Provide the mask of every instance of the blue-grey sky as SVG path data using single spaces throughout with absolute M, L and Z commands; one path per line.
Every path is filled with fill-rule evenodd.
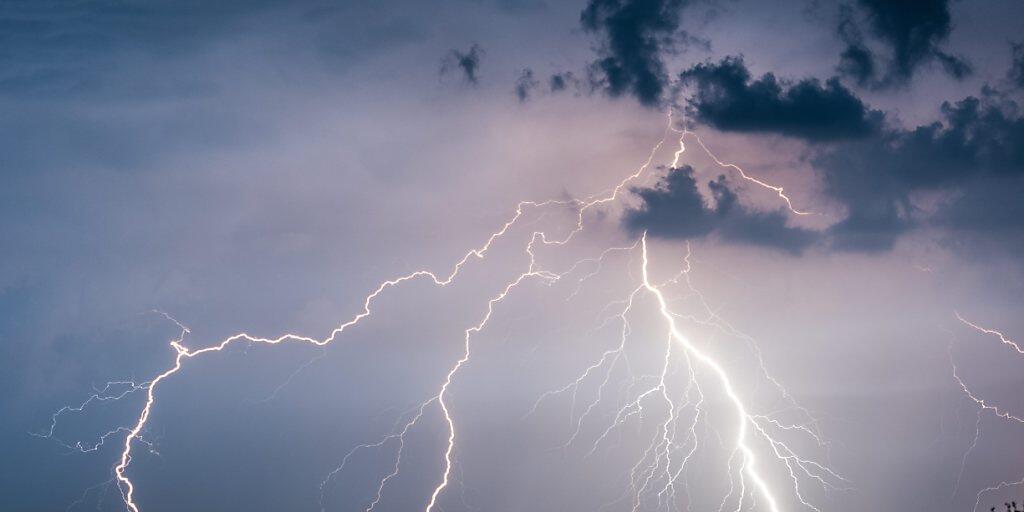
M 369 316 L 328 345 L 239 343 L 192 360 L 161 383 L 126 470 L 139 510 L 366 510 L 393 467 L 375 510 L 425 510 L 445 471 L 446 408 L 458 432 L 447 480 L 432 510 L 660 510 L 771 509 L 767 493 L 758 490 L 734 449 L 735 411 L 714 372 L 668 336 L 654 295 L 630 293 L 642 284 L 640 237 L 647 233 L 651 279 L 659 282 L 683 333 L 724 367 L 753 418 L 800 459 L 777 457 L 778 446 L 752 433 L 759 471 L 781 510 L 983 510 L 1024 496 L 1023 356 L 1012 340 L 1024 340 L 1024 111 L 1024 4 L 1013 0 L 930 0 L 925 2 L 692 0 L 473 0 L 390 2 L 0 1 L 0 510 L 129 510 L 114 470 L 148 389 L 54 413 L 129 389 L 123 382 L 146 383 L 175 364 L 176 319 L 190 329 L 182 344 L 195 350 L 235 334 L 324 336 L 362 310 L 365 298 L 382 282 L 423 268 L 442 274 L 511 219 L 520 200 L 563 202 L 525 210 L 482 258 L 471 257 L 449 287 L 418 278 L 384 290 Z M 650 158 L 651 164 L 609 200 L 584 211 L 582 230 L 563 246 L 536 242 L 537 269 L 561 274 L 530 276 L 495 307 L 439 405 L 436 396 L 492 298 L 529 266 L 528 244 L 537 231 L 554 241 L 573 232 L 580 198 L 601 197 Z M 420 411 L 396 465 L 398 431 Z M 1007 342 L 959 321 L 956 315 L 1005 335 Z

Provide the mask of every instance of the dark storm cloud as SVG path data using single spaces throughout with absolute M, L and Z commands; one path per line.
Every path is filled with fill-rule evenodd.
M 859 85 L 874 88 L 882 88 L 906 84 L 919 67 L 930 62 L 938 62 L 946 72 L 955 78 L 961 79 L 971 74 L 972 68 L 964 59 L 946 52 L 940 47 L 948 39 L 952 29 L 952 23 L 948 0 L 858 0 L 856 9 L 848 5 L 841 6 L 838 33 L 847 45 L 841 55 L 839 68 L 840 72 L 856 81 Z M 862 17 L 867 25 L 867 31 L 877 43 L 885 47 L 887 54 L 884 58 L 871 49 L 857 16 Z
M 484 52 L 478 44 L 474 43 L 465 53 L 457 49 L 452 49 L 442 60 L 440 72 L 443 75 L 456 71 L 460 71 L 465 80 L 476 86 L 479 82 L 478 69 Z
M 668 78 L 662 58 L 663 53 L 671 49 L 675 43 L 680 21 L 680 12 L 687 2 L 683 0 L 590 0 L 580 17 L 583 28 L 599 37 L 599 58 L 590 64 L 590 77 L 593 88 L 603 91 L 613 98 L 631 94 L 644 105 L 650 107 L 659 105 L 663 100 Z
M 714 235 L 727 242 L 772 248 L 797 255 L 816 241 L 818 236 L 814 231 L 786 226 L 786 215 L 781 211 L 761 212 L 748 209 L 739 203 L 736 193 L 728 187 L 724 175 L 708 183 L 714 200 L 714 206 L 708 206 L 698 190 L 692 166 L 686 166 L 676 169 L 672 169 L 656 188 L 631 190 L 644 202 L 640 208 L 627 211 L 624 220 L 626 227 L 633 232 L 646 231 L 653 236 L 664 238 L 681 239 L 699 238 Z
M 1024 191 L 1024 120 L 1017 105 L 986 88 L 980 98 L 970 97 L 952 104 L 946 102 L 941 109 L 942 121 L 909 129 L 892 129 L 866 139 L 838 145 L 816 156 L 811 163 L 823 173 L 827 193 L 848 207 L 848 218 L 829 229 L 836 249 L 876 251 L 889 249 L 898 237 L 913 227 L 926 226 L 957 230 L 962 233 L 984 237 L 1014 230 L 1019 234 L 1024 228 L 1024 217 L 1016 191 Z M 933 192 L 948 195 L 949 199 L 939 203 L 934 211 L 926 213 L 913 202 L 914 194 Z
M 815 143 L 810 161 L 823 178 L 826 193 L 847 209 L 846 217 L 827 230 L 826 237 L 833 250 L 874 252 L 890 250 L 898 239 L 915 228 L 935 228 L 977 238 L 1016 240 L 1024 229 L 1024 215 L 1017 192 L 1024 192 L 1024 122 L 1018 105 L 994 89 L 985 86 L 980 96 L 941 106 L 941 121 L 911 128 L 886 127 L 884 113 L 872 109 L 834 79 L 822 83 L 811 78 L 792 83 L 779 80 L 771 72 L 753 80 L 741 58 L 726 58 L 719 62 L 698 64 L 680 75 L 681 82 L 696 87 L 686 106 L 689 114 L 699 122 L 723 131 L 782 134 Z M 691 225 L 679 229 L 708 229 L 702 216 L 681 222 Z M 1014 237 L 1005 237 L 1008 232 L 1019 233 Z
M 515 93 L 519 102 L 526 102 L 529 98 L 531 93 L 540 83 L 535 79 L 533 71 L 528 68 L 522 71 L 515 85 Z
M 823 84 L 816 79 L 805 79 L 792 83 L 779 80 L 770 72 L 754 81 L 742 58 L 728 57 L 719 62 L 698 64 L 680 74 L 681 84 L 695 86 L 695 92 L 688 101 L 688 113 L 700 122 L 724 131 L 775 133 L 817 142 L 862 137 L 875 133 L 881 128 L 884 115 L 879 111 L 870 109 L 856 96 L 833 78 Z

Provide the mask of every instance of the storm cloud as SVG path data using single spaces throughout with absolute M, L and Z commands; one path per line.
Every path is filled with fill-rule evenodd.
M 662 55 L 673 46 L 680 23 L 680 12 L 686 4 L 686 0 L 591 0 L 579 17 L 584 30 L 597 35 L 599 56 L 590 66 L 591 85 L 613 97 L 632 95 L 642 104 L 649 107 L 660 105 L 664 98 L 668 77 Z
M 1018 239 L 1005 234 L 1024 230 L 1024 217 L 1016 192 L 1024 189 L 1024 123 L 1019 106 L 1008 94 L 984 85 L 979 95 L 941 104 L 938 121 L 910 127 L 900 126 L 880 110 L 873 109 L 833 77 L 824 83 L 812 78 L 795 81 L 780 79 L 770 72 L 755 80 L 740 57 L 727 57 L 720 61 L 697 64 L 679 75 L 682 83 L 693 87 L 686 101 L 687 114 L 696 122 L 722 131 L 786 136 L 809 142 L 808 161 L 822 179 L 826 196 L 847 212 L 824 233 L 831 250 L 873 252 L 890 250 L 899 238 L 918 228 L 936 228 L 949 235 L 1006 241 Z M 1018 72 L 1019 60 L 1015 58 L 1008 73 L 1012 81 Z M 1014 45 L 1014 57 L 1022 52 Z
M 652 188 L 635 188 L 631 190 L 644 202 L 641 207 L 627 211 L 624 220 L 625 226 L 632 232 L 646 232 L 655 237 L 674 239 L 692 239 L 708 237 L 713 235 L 728 243 L 765 247 L 798 255 L 819 238 L 815 231 L 786 226 L 787 215 L 782 211 L 763 212 L 750 209 L 740 203 L 736 194 L 728 185 L 723 175 L 708 183 L 714 204 L 709 205 L 699 191 L 692 166 L 684 166 L 671 170 L 657 186 Z
M 728 57 L 716 63 L 710 62 L 698 64 L 680 74 L 681 84 L 694 86 L 694 93 L 688 100 L 688 113 L 699 122 L 724 131 L 780 134 L 814 142 L 863 137 L 880 131 L 884 116 L 882 112 L 871 109 L 834 77 L 823 84 L 818 80 L 810 78 L 792 82 L 782 81 L 770 72 L 754 80 L 741 57 Z
M 1010 192 L 1024 188 L 1024 120 L 1016 103 L 1004 99 L 989 88 L 979 97 L 972 96 L 954 103 L 944 103 L 941 109 L 942 121 L 905 129 L 891 129 L 870 138 L 836 146 L 816 156 L 812 163 L 822 173 L 828 194 L 842 203 L 848 209 L 848 217 L 830 229 L 836 248 L 854 250 L 883 250 L 891 248 L 897 237 L 916 226 L 953 228 L 975 235 L 986 236 L 1009 229 L 1024 230 L 1024 216 L 1010 212 L 1020 213 L 1019 196 Z M 944 199 L 935 204 L 920 205 L 921 193 L 939 193 Z

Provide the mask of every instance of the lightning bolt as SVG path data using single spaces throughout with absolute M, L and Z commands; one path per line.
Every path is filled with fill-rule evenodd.
M 980 422 L 982 413 L 987 411 L 1002 419 L 1024 425 L 1024 418 L 1009 412 L 987 401 L 973 391 L 959 375 L 957 366 L 952 355 L 952 349 L 950 346 L 949 357 L 953 378 L 967 398 L 971 400 L 978 408 L 975 435 L 970 446 L 964 454 L 959 475 L 957 479 L 957 489 L 963 474 L 963 469 L 968 457 L 973 449 L 977 445 L 980 434 Z M 959 312 L 954 311 L 955 318 L 964 325 L 980 333 L 998 338 L 1002 344 L 1014 350 L 1017 354 L 1024 355 L 1024 350 L 1015 342 L 999 331 L 981 326 L 964 318 Z M 995 485 L 984 488 L 977 493 L 975 505 L 973 510 L 977 511 L 983 495 L 1009 487 L 1024 485 L 1024 477 L 1018 480 L 1005 480 Z
M 997 336 L 1003 344 L 1012 348 L 1019 354 L 1024 355 L 1024 350 L 1015 342 L 1007 338 L 1005 335 L 998 331 L 990 329 L 984 328 L 965 319 L 957 312 L 954 313 L 957 319 L 962 323 L 982 333 Z
M 956 365 L 951 354 L 950 359 L 953 377 L 956 381 L 966 396 L 973 401 L 983 410 L 991 411 L 992 413 L 1001 418 L 1019 423 L 1024 424 L 1024 419 L 993 405 L 977 395 L 973 392 L 959 375 Z M 1003 334 L 998 331 L 981 327 L 965 319 L 958 313 L 954 312 L 957 319 L 964 324 L 982 333 L 997 336 L 1003 344 L 1011 347 L 1021 354 L 1024 354 L 1016 343 L 1006 338 Z
M 519 202 L 510 218 L 480 245 L 466 252 L 445 275 L 422 269 L 382 282 L 363 299 L 361 310 L 320 339 L 289 333 L 274 338 L 260 337 L 241 332 L 204 348 L 189 348 L 184 340 L 191 330 L 166 313 L 158 312 L 180 328 L 180 334 L 168 343 L 174 351 L 173 364 L 147 382 L 111 382 L 76 406 L 64 407 L 53 414 L 49 429 L 39 436 L 53 437 L 60 417 L 100 402 L 120 399 L 135 393 L 144 393 L 145 400 L 133 424 L 104 433 L 99 443 L 116 434 L 125 434 L 120 454 L 113 468 L 113 478 L 129 511 L 141 512 L 136 497 L 137 486 L 128 474 L 136 444 L 146 442 L 142 437 L 157 401 L 159 390 L 192 359 L 220 352 L 237 343 L 276 345 L 286 343 L 303 343 L 323 348 L 372 315 L 374 301 L 387 291 L 413 280 L 426 280 L 441 288 L 453 283 L 470 261 L 484 260 L 496 241 L 506 236 L 528 212 L 559 208 L 575 211 L 575 225 L 563 237 L 551 237 L 544 231 L 532 231 L 525 247 L 528 265 L 487 300 L 482 317 L 463 331 L 461 356 L 450 367 L 435 393 L 420 404 L 412 418 L 379 441 L 355 446 L 321 484 L 321 506 L 324 510 L 324 489 L 358 450 L 381 448 L 390 442 L 398 445 L 391 471 L 380 480 L 375 495 L 365 510 L 371 512 L 380 502 L 386 485 L 399 474 L 406 435 L 419 423 L 428 407 L 438 407 L 448 431 L 438 480 L 422 511 L 431 512 L 440 509 L 439 500 L 452 482 L 458 431 L 451 403 L 452 386 L 471 359 L 473 338 L 486 328 L 498 305 L 525 281 L 533 278 L 551 285 L 573 274 L 586 263 L 597 263 L 597 269 L 576 279 L 576 294 L 583 282 L 600 272 L 606 257 L 615 252 L 641 250 L 641 283 L 634 287 L 617 316 L 622 323 L 619 347 L 607 351 L 574 382 L 539 399 L 534 408 L 546 397 L 572 389 L 574 405 L 579 384 L 602 368 L 608 367 L 600 391 L 608 384 L 612 370 L 621 357 L 631 332 L 627 316 L 634 310 L 636 300 L 643 292 L 655 298 L 659 315 L 667 327 L 664 360 L 656 383 L 620 411 L 617 418 L 595 445 L 617 425 L 634 416 L 643 416 L 644 401 L 656 397 L 666 404 L 669 415 L 659 426 L 659 434 L 630 472 L 634 512 L 640 508 L 642 493 L 655 488 L 659 504 L 675 499 L 676 485 L 698 447 L 697 425 L 707 417 L 703 412 L 705 397 L 694 363 L 699 363 L 726 396 L 733 412 L 735 435 L 728 460 L 730 475 L 734 459 L 738 460 L 739 487 L 736 511 L 741 510 L 747 496 L 765 504 L 770 512 L 783 510 L 763 471 L 755 442 L 763 443 L 769 456 L 787 468 L 796 500 L 810 509 L 820 510 L 806 501 L 800 490 L 800 473 L 833 489 L 830 479 L 842 479 L 825 465 L 797 455 L 795 451 L 769 433 L 768 428 L 804 432 L 821 444 L 813 419 L 804 424 L 785 424 L 766 414 L 753 413 L 724 365 L 685 336 L 677 322 L 684 317 L 674 313 L 662 289 L 684 278 L 692 293 L 697 294 L 709 315 L 703 322 L 733 335 L 741 334 L 716 316 L 689 282 L 689 246 L 683 271 L 664 283 L 654 284 L 650 277 L 647 233 L 630 246 L 608 248 L 596 256 L 579 260 L 560 273 L 539 267 L 535 250 L 541 246 L 565 246 L 584 229 L 587 211 L 615 202 L 634 182 L 650 171 L 655 157 L 673 133 L 678 135 L 678 147 L 668 168 L 672 173 L 686 150 L 684 139 L 691 136 L 718 165 L 736 170 L 743 179 L 775 192 L 795 216 L 810 213 L 796 209 L 782 188 L 750 176 L 738 166 L 720 161 L 694 132 L 675 128 L 671 110 L 664 133 L 641 166 L 609 189 L 585 198 Z M 676 352 L 683 352 L 687 381 L 681 404 L 670 393 L 669 378 Z M 568 446 L 579 433 L 583 421 L 601 400 L 600 392 L 580 416 Z M 694 410 L 685 426 L 685 440 L 677 442 L 677 424 L 688 408 Z M 768 374 L 757 348 L 762 373 L 794 404 L 789 394 Z M 731 476 L 729 492 L 722 502 L 723 508 L 735 491 Z M 98 445 L 73 445 L 80 451 L 94 450 Z M 755 492 L 746 492 L 748 480 Z M 755 348 L 752 338 L 742 337 Z M 681 458 L 674 455 L 681 447 Z
M 684 347 L 688 354 L 710 369 L 718 379 L 722 389 L 734 408 L 737 417 L 735 447 L 742 455 L 742 467 L 766 502 L 771 512 L 779 512 L 780 509 L 775 495 L 756 468 L 756 457 L 748 442 L 748 431 L 751 424 L 763 434 L 737 392 L 726 370 L 712 357 L 699 349 L 680 330 L 661 289 L 651 283 L 649 276 L 649 263 L 646 232 L 642 238 L 642 254 L 643 260 L 642 275 L 644 287 L 656 297 L 661 315 L 667 323 L 672 339 Z
M 774 191 L 779 198 L 785 202 L 789 211 L 793 214 L 800 216 L 813 215 L 814 213 L 794 208 L 791 198 L 786 195 L 783 187 L 770 184 L 747 174 L 742 168 L 735 164 L 723 162 L 711 151 L 697 134 L 688 130 L 681 130 L 682 135 L 691 135 L 708 156 L 719 166 L 731 169 L 739 173 L 742 178 L 763 188 Z

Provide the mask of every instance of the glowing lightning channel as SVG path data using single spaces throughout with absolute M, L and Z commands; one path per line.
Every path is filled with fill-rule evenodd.
M 984 398 L 978 396 L 970 389 L 960 376 L 950 348 L 949 357 L 953 377 L 965 395 L 979 407 L 974 439 L 963 457 L 959 475 L 957 479 L 957 489 L 963 474 L 963 468 L 970 453 L 977 444 L 980 433 L 980 420 L 982 411 L 990 411 L 998 417 L 1017 423 L 1024 424 L 1024 418 L 1013 414 L 987 402 Z M 958 312 L 954 311 L 954 316 L 962 323 L 981 333 L 995 336 L 1005 345 L 1010 347 L 1019 354 L 1024 354 L 1024 350 L 1015 342 L 999 331 L 980 326 L 962 317 Z M 1024 478 L 1014 481 L 1003 481 L 980 490 L 977 494 L 975 504 L 972 510 L 976 512 L 979 506 L 983 495 L 989 492 L 997 491 L 1004 488 L 1024 485 Z
M 660 289 L 651 283 L 649 276 L 646 231 L 642 237 L 642 278 L 644 287 L 656 297 L 661 315 L 665 319 L 672 337 L 685 348 L 689 354 L 709 368 L 718 378 L 723 390 L 736 411 L 737 418 L 735 446 L 743 455 L 743 468 L 767 503 L 770 512 L 780 512 L 777 501 L 771 490 L 755 467 L 756 459 L 753 451 L 747 443 L 748 423 L 755 423 L 746 407 L 736 392 L 726 371 L 717 361 L 697 348 L 678 328 L 675 317 L 671 312 L 664 296 Z
M 975 505 L 971 512 L 976 512 L 980 505 L 981 497 L 988 492 L 998 491 L 1005 488 L 1024 485 L 1024 477 L 1019 480 L 1013 481 L 1003 481 L 993 486 L 980 490 L 977 496 Z
M 627 494 L 632 491 L 632 510 L 639 510 L 645 490 L 655 490 L 660 510 L 666 499 L 675 499 L 675 484 L 682 476 L 692 455 L 696 452 L 698 444 L 696 428 L 701 419 L 704 396 L 693 369 L 689 352 L 683 351 L 689 379 L 682 395 L 686 401 L 678 405 L 669 395 L 667 377 L 675 338 L 668 332 L 669 349 L 665 354 L 661 374 L 653 376 L 657 383 L 642 392 L 619 410 L 611 424 L 598 436 L 585 458 L 591 456 L 610 433 L 632 417 L 643 417 L 645 400 L 660 396 L 669 409 L 665 420 L 659 423 L 659 435 L 654 437 L 631 470 Z M 676 284 L 685 277 L 688 290 L 700 299 L 700 303 L 712 318 L 708 320 L 689 318 L 696 323 L 717 328 L 728 334 L 747 340 L 754 350 L 762 372 L 768 381 L 774 384 L 793 408 L 804 413 L 813 429 L 804 424 L 785 424 L 767 415 L 750 415 L 749 419 L 756 435 L 768 442 L 774 457 L 788 468 L 794 494 L 801 504 L 812 510 L 819 510 L 802 496 L 800 482 L 801 474 L 830 490 L 850 490 L 834 483 L 847 481 L 823 464 L 799 456 L 787 445 L 772 437 L 766 429 L 767 424 L 782 431 L 797 431 L 807 435 L 823 448 L 828 447 L 817 432 L 816 422 L 807 410 L 799 406 L 782 386 L 767 373 L 760 351 L 753 339 L 737 331 L 716 316 L 702 296 L 690 282 L 691 260 L 688 246 L 682 271 L 671 279 L 653 287 L 660 289 L 669 284 Z M 613 366 L 623 352 L 629 331 L 626 315 L 632 308 L 637 292 L 647 289 L 642 285 L 630 294 L 626 308 L 619 313 L 624 328 L 618 347 L 604 351 L 600 359 L 588 367 L 571 383 L 559 389 L 543 393 L 528 414 L 533 414 L 543 399 L 571 389 L 574 409 L 577 388 L 596 370 L 611 361 L 603 380 L 598 387 L 596 396 L 576 422 L 576 426 L 563 448 L 572 444 L 581 433 L 582 422 L 601 400 Z M 676 440 L 677 424 L 684 409 L 692 405 L 693 411 L 686 438 L 680 444 Z M 720 510 L 724 510 L 736 486 L 730 475 L 730 491 L 723 500 Z M 740 502 L 746 495 L 745 482 L 740 481 Z M 678 449 L 686 450 L 680 461 L 673 453 Z M 623 496 L 601 507 L 602 511 L 627 496 Z M 653 487 L 660 478 L 664 480 L 659 490 Z M 691 395 L 694 391 L 698 398 L 696 403 L 691 403 Z M 730 457 L 730 461 L 736 457 L 738 449 Z M 749 467 L 744 459 L 743 468 Z M 646 236 L 637 243 L 645 242 Z
M 710 150 L 696 133 L 688 130 L 684 130 L 681 132 L 684 136 L 688 134 L 692 135 L 707 155 L 715 161 L 719 166 L 729 168 L 738 172 L 743 179 L 754 183 L 764 188 L 774 191 L 786 204 L 791 213 L 801 216 L 811 215 L 814 213 L 795 209 L 791 200 L 785 193 L 783 187 L 770 184 L 749 175 L 740 167 L 734 164 L 723 162 L 714 154 Z
M 997 336 L 1003 344 L 1012 348 L 1020 354 L 1024 355 L 1024 349 L 1012 340 L 1008 339 L 1005 335 L 998 331 L 982 327 L 971 322 L 963 318 L 958 312 L 954 312 L 957 319 L 964 324 L 971 327 L 980 332 L 991 335 Z
M 81 412 L 92 404 L 120 400 L 138 391 L 144 390 L 151 384 L 147 382 L 137 383 L 133 381 L 109 381 L 101 388 L 94 389 L 94 393 L 77 406 L 67 405 L 62 407 L 51 416 L 51 422 L 47 431 L 39 433 L 32 432 L 29 434 L 37 437 L 55 439 L 66 448 L 84 453 L 95 451 L 105 444 L 106 439 L 112 435 L 126 431 L 122 426 L 101 434 L 96 442 L 89 443 L 79 440 L 72 444 L 59 440 L 55 436 L 59 418 L 65 414 Z M 113 391 L 120 388 L 124 388 L 117 392 Z
M 1013 414 L 1002 409 L 999 406 L 990 404 L 984 399 L 975 394 L 967 385 L 959 375 L 957 367 L 950 352 L 950 361 L 953 377 L 967 397 L 976 403 L 981 409 L 990 411 L 997 416 L 1001 418 L 1019 423 L 1024 424 L 1024 418 Z M 1003 343 L 1012 347 L 1020 352 L 1020 347 L 997 331 L 980 327 L 964 319 L 957 313 L 955 313 L 956 317 L 965 324 L 983 333 L 995 335 L 999 337 Z
M 563 240 L 548 241 L 545 236 L 540 237 L 543 243 L 559 245 L 564 244 L 582 230 L 584 213 L 592 207 L 615 200 L 628 183 L 642 175 L 649 167 L 657 151 L 666 142 L 664 137 L 653 149 L 645 162 L 637 171 L 623 179 L 606 196 L 588 199 L 582 202 L 578 200 L 550 200 L 542 202 L 523 201 L 518 204 L 514 215 L 497 231 L 491 234 L 482 246 L 468 251 L 455 265 L 450 274 L 443 278 L 428 270 L 419 270 L 400 277 L 382 282 L 374 291 L 365 298 L 362 312 L 333 330 L 327 337 L 321 340 L 294 334 L 287 334 L 274 338 L 255 337 L 245 333 L 240 333 L 224 339 L 219 344 L 196 350 L 191 350 L 184 346 L 180 337 L 170 343 L 176 354 L 173 366 L 152 380 L 147 389 L 145 404 L 137 420 L 126 436 L 123 450 L 114 471 L 126 505 L 133 512 L 141 511 L 134 499 L 135 486 L 125 473 L 131 461 L 132 444 L 139 436 L 147 422 L 155 402 L 155 393 L 160 383 L 181 369 L 185 360 L 208 353 L 221 351 L 237 341 L 274 345 L 287 341 L 296 341 L 321 346 L 329 344 L 347 329 L 369 316 L 371 302 L 386 289 L 419 277 L 427 277 L 439 286 L 446 286 L 452 282 L 471 257 L 483 258 L 495 240 L 503 236 L 521 218 L 526 207 L 538 207 L 550 205 L 578 205 L 576 228 Z M 488 303 L 488 314 L 479 325 L 466 331 L 466 349 L 464 355 L 448 375 L 439 395 L 439 401 L 449 427 L 449 445 L 445 453 L 446 468 L 442 482 L 435 490 L 427 507 L 427 512 L 432 509 L 438 496 L 448 483 L 454 439 L 454 425 L 444 398 L 454 373 L 468 360 L 468 338 L 472 333 L 480 330 L 488 318 L 495 302 L 504 298 L 510 288 L 528 275 L 524 274 L 500 295 Z M 670 113 L 666 136 L 671 127 L 672 121 Z M 189 331 L 183 326 L 183 334 Z
M 181 328 L 181 335 L 169 342 L 175 353 L 173 365 L 149 381 L 141 384 L 132 384 L 126 393 L 145 390 L 145 402 L 133 426 L 119 428 L 104 435 L 101 442 L 109 435 L 120 432 L 127 432 L 120 455 L 114 468 L 114 477 L 125 504 L 131 512 L 141 512 L 135 498 L 136 486 L 126 473 L 132 459 L 134 441 L 145 442 L 141 437 L 153 410 L 159 385 L 182 369 L 186 360 L 221 351 L 238 342 L 275 345 L 287 342 L 306 343 L 321 347 L 330 344 L 346 331 L 371 315 L 371 305 L 384 291 L 415 279 L 425 278 L 441 288 L 454 281 L 471 258 L 483 259 L 495 241 L 507 234 L 529 208 L 538 209 L 549 206 L 575 208 L 576 226 L 563 238 L 550 239 L 543 231 L 534 231 L 525 249 L 530 258 L 529 268 L 506 285 L 502 291 L 487 302 L 486 313 L 479 322 L 465 330 L 462 355 L 449 370 L 437 394 L 422 404 L 419 412 L 396 437 L 404 444 L 404 435 L 422 416 L 423 408 L 437 401 L 448 429 L 447 445 L 444 454 L 444 467 L 440 483 L 434 489 L 423 512 L 432 512 L 437 506 L 438 498 L 449 484 L 455 447 L 456 427 L 448 405 L 449 389 L 459 370 L 469 361 L 472 336 L 484 329 L 498 303 L 527 278 L 536 277 L 546 281 L 556 281 L 565 275 L 537 269 L 533 249 L 537 242 L 547 245 L 565 245 L 584 229 L 584 215 L 590 209 L 616 200 L 629 185 L 649 170 L 656 154 L 666 141 L 670 132 L 679 133 L 679 148 L 674 154 L 671 167 L 676 168 L 685 149 L 683 139 L 688 134 L 693 135 L 701 146 L 718 164 L 737 170 L 743 178 L 776 192 L 786 203 L 793 214 L 804 215 L 808 213 L 796 210 L 781 188 L 748 176 L 737 166 L 721 162 L 693 132 L 674 129 L 671 110 L 663 137 L 652 149 L 644 164 L 608 191 L 580 199 L 533 201 L 522 201 L 517 204 L 513 215 L 480 246 L 469 250 L 455 264 L 446 276 L 424 269 L 382 282 L 364 298 L 362 310 L 321 339 L 288 333 L 275 338 L 256 337 L 244 332 L 233 335 L 213 345 L 198 349 L 186 347 L 184 340 L 190 329 L 165 313 L 158 312 Z M 754 466 L 754 455 L 746 443 L 748 422 L 753 423 L 761 434 L 765 434 L 737 396 L 724 370 L 718 363 L 691 344 L 677 329 L 674 316 L 659 288 L 649 282 L 647 272 L 646 233 L 642 239 L 644 287 L 658 297 L 662 314 L 669 323 L 671 337 L 685 348 L 688 353 L 715 371 L 740 418 L 736 447 L 743 453 L 743 468 L 769 504 L 772 512 L 778 511 L 775 499 Z M 65 412 L 79 411 L 92 401 L 106 400 L 108 395 L 97 393 L 78 408 L 68 406 L 54 414 L 49 431 L 51 437 L 58 417 Z M 400 448 L 394 471 L 383 479 L 370 509 L 380 500 L 380 494 L 388 480 L 397 474 L 401 452 Z M 625 250 L 629 248 L 614 248 L 604 251 L 599 261 L 611 250 Z M 665 442 L 672 445 L 665 424 Z M 666 472 L 672 463 L 669 458 L 666 463 Z M 623 330 L 623 341 L 628 333 L 628 328 Z M 361 447 L 378 447 L 380 443 Z M 778 449 L 776 442 L 771 441 L 773 447 Z

